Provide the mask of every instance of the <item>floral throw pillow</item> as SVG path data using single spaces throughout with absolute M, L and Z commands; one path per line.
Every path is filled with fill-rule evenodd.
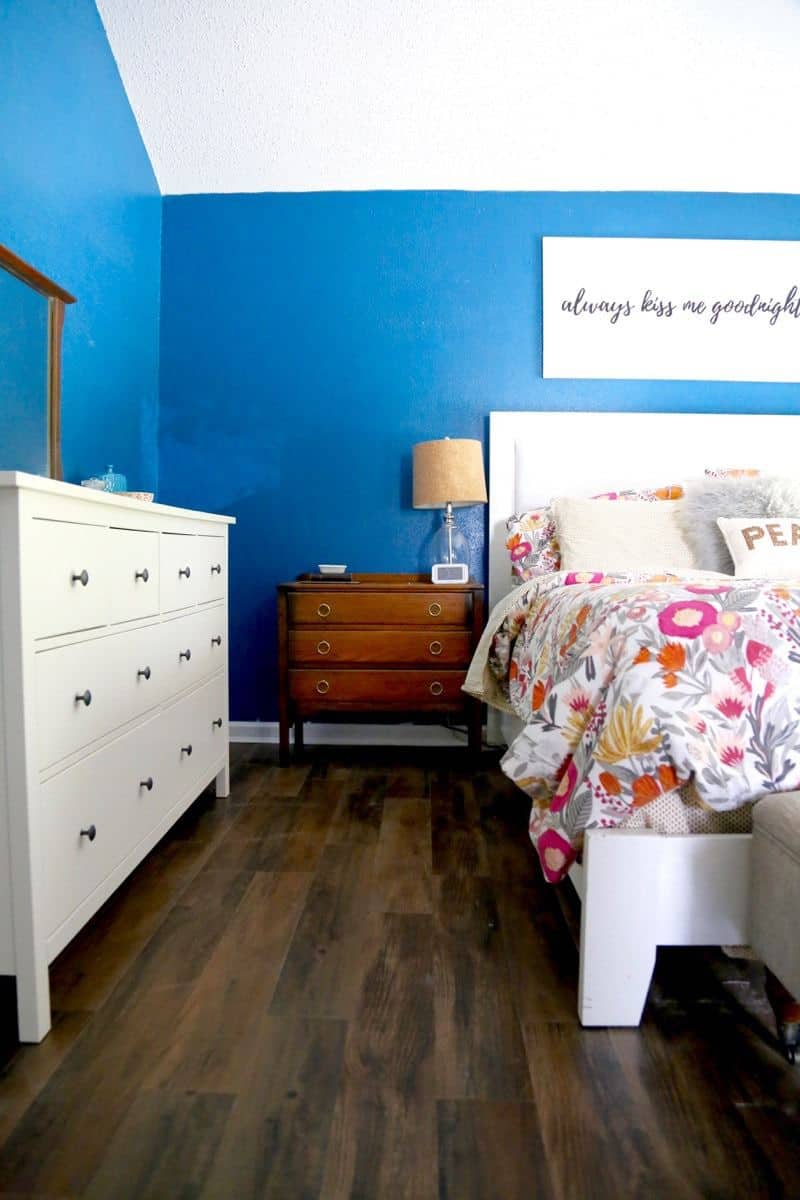
M 508 518 L 506 546 L 511 560 L 512 577 L 520 584 L 542 574 L 560 570 L 561 554 L 557 537 L 555 520 L 551 508 L 546 506 Z M 678 484 L 651 489 L 628 489 L 600 494 L 591 499 L 617 501 L 635 500 L 642 501 L 676 500 L 684 495 L 683 487 Z

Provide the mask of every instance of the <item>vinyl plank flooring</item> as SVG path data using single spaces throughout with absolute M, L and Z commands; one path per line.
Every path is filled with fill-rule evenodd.
M 31 1200 L 163 1197 L 402 1200 L 514 1200 L 518 1196 L 564 1200 L 732 1200 L 796 1195 L 800 1156 L 800 1073 L 779 1055 L 758 969 L 705 950 L 661 949 L 642 1027 L 629 1030 L 582 1030 L 577 1019 L 576 906 L 568 889 L 544 885 L 527 836 L 527 800 L 500 775 L 495 756 L 413 749 L 315 750 L 282 771 L 272 746 L 236 748 L 231 799 L 218 803 L 209 790 L 51 966 L 55 1027 L 41 1047 L 18 1047 L 11 980 L 0 985 L 0 1197 Z
M 434 903 L 436 968 L 435 987 L 437 1083 L 438 1099 L 491 1099 L 526 1100 L 532 1098 L 525 1048 L 512 994 L 503 945 L 503 934 L 493 881 L 461 875 L 451 875 L 438 880 Z
M 384 798 L 382 815 L 375 858 L 376 871 L 401 862 L 413 865 L 422 873 L 432 873 L 432 839 L 430 802 L 424 798 Z
M 387 914 L 382 919 L 382 934 L 375 948 L 375 955 L 366 972 L 355 1017 L 350 1024 L 345 1051 L 345 1071 L 335 1110 L 322 1193 L 325 1198 L 368 1197 L 372 1200 L 433 1200 L 435 1195 L 436 1157 L 434 1082 L 433 953 L 432 917 L 423 915 Z
M 138 1091 L 149 1066 L 164 1054 L 171 1042 L 176 1019 L 188 995 L 189 987 L 175 987 L 134 997 L 124 1010 L 112 1000 L 97 1014 L 35 1101 L 31 1104 L 0 1150 L 0 1196 L 8 1192 L 43 1193 L 61 1196 L 83 1196 Z
M 309 1016 L 349 1019 L 355 1012 L 364 972 L 369 964 L 369 949 L 378 933 L 380 916 L 369 911 L 369 896 L 374 867 L 374 848 L 370 845 L 355 843 L 325 846 L 309 894 L 280 976 L 271 1007 L 273 1015 L 293 1013 Z
M 469 876 L 488 876 L 490 872 L 486 843 L 481 831 L 479 807 L 470 778 L 445 769 L 437 774 L 431 784 L 431 807 L 433 870 L 436 875 L 462 874 Z
M 198 1196 L 211 1167 L 235 1098 L 229 1095 L 167 1095 L 144 1092 L 135 1098 L 83 1195 L 83 1200 L 161 1200 L 168 1198 L 189 1198 Z
M 145 1087 L 235 1094 L 240 1080 L 246 1074 L 263 1016 L 269 1005 L 308 892 L 310 877 L 299 873 L 276 874 L 256 873 L 240 904 L 179 1014 L 171 1046 L 145 1079 Z
M 572 940 L 566 933 L 552 888 L 534 875 L 528 880 L 509 873 L 507 884 L 496 885 L 497 903 L 502 923 L 504 950 L 514 1005 L 523 1022 L 556 1022 L 577 1025 L 576 1001 L 578 980 L 578 955 Z
M 545 1200 L 555 1195 L 550 1181 L 548 1163 L 540 1132 L 537 1110 L 532 1103 L 477 1100 L 445 1101 L 438 1103 L 439 1182 L 438 1195 L 440 1200 Z M 588 1200 L 589 1193 L 576 1190 L 572 1195 L 577 1199 Z
M 335 1099 L 340 1081 L 346 1029 L 345 1023 L 333 1020 L 311 1020 L 295 1017 L 263 1016 L 255 1042 L 250 1070 L 242 1082 L 208 1178 L 196 1195 L 207 1200 L 305 1200 L 319 1194 Z
M 377 842 L 381 828 L 385 793 L 387 786 L 387 777 L 385 773 L 367 772 L 355 790 L 341 790 L 328 830 L 327 839 L 329 844 L 372 844 Z
M 55 1013 L 52 1030 L 41 1044 L 20 1046 L 0 1074 L 0 1147 L 2 1145 L 28 1108 L 33 1103 L 72 1048 L 90 1020 L 90 1013 L 86 1012 Z
M 642 1101 L 641 1092 L 629 1085 L 607 1029 L 581 1030 L 575 1022 L 568 1025 L 536 1022 L 525 1026 L 525 1037 L 533 1091 L 539 1115 L 540 1135 L 547 1155 L 554 1195 L 565 1200 L 576 1195 L 594 1200 L 614 1200 L 618 1197 L 676 1197 L 694 1194 L 683 1186 L 680 1164 L 673 1146 L 668 1146 L 666 1159 L 659 1158 L 657 1150 L 664 1145 L 663 1138 L 655 1139 L 642 1129 L 643 1115 L 635 1101 Z

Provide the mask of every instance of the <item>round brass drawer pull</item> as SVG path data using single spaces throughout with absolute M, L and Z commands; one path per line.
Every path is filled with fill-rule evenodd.
M 439 696 L 443 693 L 444 689 L 443 684 L 439 681 L 433 681 L 430 685 L 429 690 L 432 696 Z
M 331 612 L 331 606 L 327 602 L 323 602 L 319 604 L 317 611 L 317 615 L 321 618 L 325 618 L 329 616 Z
M 326 679 L 322 679 L 317 682 L 316 687 L 317 693 L 322 694 L 326 694 L 330 689 L 330 684 Z
M 428 612 L 430 616 L 436 617 L 442 614 L 442 606 L 440 602 L 434 602 L 429 605 Z
M 443 650 L 443 646 L 441 642 L 437 640 L 435 640 L 430 643 L 429 648 L 430 653 L 435 656 L 440 656 Z
M 329 654 L 331 649 L 331 645 L 328 641 L 324 639 L 317 643 L 316 649 L 318 654 L 323 655 L 323 656 Z

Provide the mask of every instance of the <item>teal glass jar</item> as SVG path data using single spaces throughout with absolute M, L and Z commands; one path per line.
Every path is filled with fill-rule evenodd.
M 127 481 L 126 476 L 118 472 L 114 472 L 113 465 L 109 465 L 106 472 L 101 477 L 105 482 L 105 490 L 111 492 L 123 492 L 127 491 Z

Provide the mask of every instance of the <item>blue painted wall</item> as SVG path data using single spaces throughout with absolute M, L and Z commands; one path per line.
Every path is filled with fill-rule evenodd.
M 323 561 L 343 562 L 360 571 L 417 570 L 418 546 L 431 527 L 432 514 L 411 509 L 410 455 L 414 441 L 449 436 L 486 438 L 489 410 L 543 408 L 799 412 L 800 386 L 779 385 L 542 380 L 541 373 L 541 236 L 546 234 L 761 238 L 800 237 L 800 198 L 778 196 L 553 193 L 513 194 L 432 192 L 168 197 L 164 201 L 160 457 L 162 499 L 232 514 L 240 521 L 232 535 L 232 718 L 275 719 L 275 584 Z M 469 534 L 482 568 L 485 509 L 465 510 Z
M 0 241 L 76 295 L 78 302 L 67 310 L 64 335 L 62 428 L 65 479 L 76 481 L 111 464 L 127 473 L 131 488 L 155 489 L 157 482 L 157 441 L 161 210 L 159 190 L 93 0 L 0 0 Z

